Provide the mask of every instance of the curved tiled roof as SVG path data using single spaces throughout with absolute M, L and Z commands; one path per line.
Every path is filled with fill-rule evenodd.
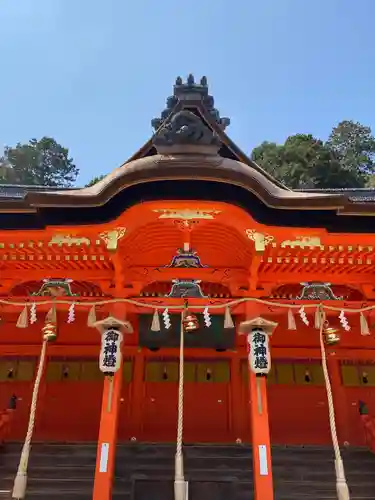
M 103 205 L 121 191 L 133 185 L 160 180 L 208 180 L 237 185 L 255 194 L 262 202 L 271 207 L 309 209 L 320 208 L 331 208 L 338 209 L 343 207 L 347 198 L 341 193 L 334 194 L 322 192 L 303 192 L 284 189 L 275 184 L 260 172 L 242 162 L 221 157 L 217 155 L 178 154 L 172 155 L 156 155 L 131 161 L 111 173 L 98 183 L 90 187 L 71 190 L 46 190 L 40 191 L 34 190 L 28 191 L 22 201 L 25 207 L 68 206 L 94 206 Z
M 309 210 L 330 210 L 340 214 L 375 214 L 375 190 L 290 190 L 276 180 L 244 154 L 229 138 L 224 131 L 230 120 L 220 117 L 219 111 L 214 107 L 213 97 L 208 94 L 207 80 L 204 76 L 198 85 L 190 74 L 187 83 L 182 83 L 181 77 L 176 80 L 173 96 L 167 99 L 167 106 L 159 118 L 152 120 L 155 134 L 132 158 L 96 184 L 87 188 L 64 189 L 34 186 L 0 186 L 0 213 L 25 212 L 35 212 L 44 207 L 96 207 L 105 205 L 120 193 L 130 188 L 160 181 L 190 181 L 218 183 L 242 188 L 256 197 L 265 205 L 274 209 Z

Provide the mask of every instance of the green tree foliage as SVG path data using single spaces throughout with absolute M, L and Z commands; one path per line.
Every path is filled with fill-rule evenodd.
M 338 159 L 343 169 L 351 171 L 359 177 L 365 179 L 375 173 L 375 138 L 372 134 L 371 128 L 352 121 L 343 121 L 334 127 L 326 144 L 334 153 Z
M 107 175 L 101 175 L 93 178 L 89 183 L 84 186 L 86 187 L 90 187 L 96 184 L 102 180 Z
M 362 187 L 373 184 L 371 176 L 374 172 L 375 164 L 375 138 L 371 135 L 371 128 L 349 121 L 343 121 L 333 129 L 329 139 L 325 142 L 308 134 L 298 134 L 288 137 L 284 144 L 280 145 L 268 142 L 264 142 L 253 150 L 252 159 L 273 176 L 290 188 L 353 188 Z
M 6 147 L 3 155 L 0 159 L 0 182 L 5 183 L 59 187 L 69 187 L 73 186 L 79 172 L 73 161 L 69 156 L 69 151 L 58 143 L 52 138 L 44 137 L 40 140 L 32 139 L 26 144 L 19 143 L 14 147 Z

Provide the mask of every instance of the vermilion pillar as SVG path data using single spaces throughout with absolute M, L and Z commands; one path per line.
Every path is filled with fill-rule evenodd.
M 267 386 L 266 378 L 257 376 L 249 369 L 250 414 L 252 434 L 253 464 L 254 490 L 255 490 L 254 500 L 273 500 L 274 496 L 273 485 L 271 449 L 267 397 Z
M 121 362 L 117 370 L 111 375 L 106 375 L 104 379 L 101 413 L 98 442 L 96 466 L 95 473 L 93 493 L 93 500 L 112 500 L 112 495 L 116 450 L 118 421 L 120 406 L 120 402 L 123 377 L 123 359 L 120 355 Z M 129 322 L 120 320 L 110 316 L 109 317 L 94 324 L 99 330 L 104 331 L 110 327 L 116 327 L 120 329 L 125 333 L 132 333 L 132 328 Z
M 249 383 L 250 413 L 252 437 L 253 461 L 254 495 L 254 500 L 274 500 L 272 468 L 271 448 L 267 398 L 267 380 L 265 375 L 271 366 L 271 362 L 268 341 L 259 347 L 260 340 L 254 341 L 253 335 L 255 330 L 263 336 L 271 335 L 277 324 L 260 317 L 254 319 L 242 322 L 239 328 L 239 332 L 247 336 L 247 343 L 249 374 Z M 253 365 L 254 359 L 258 356 L 262 356 L 258 358 L 259 365 Z M 256 352 L 260 348 L 260 354 Z M 252 341 L 256 345 L 251 345 Z M 258 373 L 257 370 L 263 371 Z M 253 353 L 251 349 L 255 349 Z
M 114 472 L 117 437 L 118 420 L 123 374 L 122 364 L 121 368 L 115 373 L 113 377 L 106 376 L 104 380 L 100 425 L 98 441 L 97 455 L 93 495 L 93 500 L 112 500 L 112 491 Z

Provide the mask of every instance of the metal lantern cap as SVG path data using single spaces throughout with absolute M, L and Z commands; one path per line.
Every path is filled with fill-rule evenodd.
M 113 327 L 121 329 L 124 333 L 130 334 L 134 331 L 131 323 L 128 321 L 121 320 L 112 316 L 108 316 L 107 318 L 97 321 L 92 324 L 92 326 L 96 328 L 100 331 L 103 331 L 109 328 Z
M 261 328 L 266 334 L 271 335 L 275 329 L 278 325 L 278 323 L 271 321 L 261 317 L 257 317 L 252 319 L 241 322 L 239 326 L 239 334 L 247 334 L 251 333 L 254 328 Z

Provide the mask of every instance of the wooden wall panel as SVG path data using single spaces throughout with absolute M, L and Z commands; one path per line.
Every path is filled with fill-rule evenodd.
M 359 413 L 359 400 L 364 401 L 367 405 L 371 415 L 375 416 L 375 388 L 371 387 L 346 387 L 346 399 L 349 424 L 348 426 L 349 432 L 349 444 L 356 446 L 365 446 L 365 436 Z
M 234 439 L 230 434 L 229 424 L 230 418 L 230 366 L 228 361 L 207 361 L 195 362 L 187 360 L 185 364 L 184 411 L 184 442 L 221 442 Z M 178 362 L 161 360 L 146 363 L 145 372 L 145 392 L 143 414 L 143 426 L 142 439 L 146 440 L 169 441 L 175 441 L 177 428 L 178 374 Z
M 45 396 L 40 402 L 42 407 L 37 424 L 36 434 L 36 438 L 43 439 L 63 441 L 95 441 L 98 435 L 102 396 L 102 389 L 103 385 L 101 381 L 95 382 L 69 381 L 48 382 L 46 389 Z
M 0 382 L 0 408 L 2 409 L 7 408 L 10 398 L 14 393 L 18 398 L 17 407 L 12 423 L 11 431 L 9 437 L 10 440 L 24 440 L 26 435 L 32 395 L 32 384 L 29 382 L 20 382 L 16 380 L 12 382 Z
M 275 444 L 329 444 L 331 440 L 329 425 L 327 399 L 324 387 L 299 385 L 272 385 L 268 387 L 268 401 L 270 425 L 271 437 L 271 442 Z

